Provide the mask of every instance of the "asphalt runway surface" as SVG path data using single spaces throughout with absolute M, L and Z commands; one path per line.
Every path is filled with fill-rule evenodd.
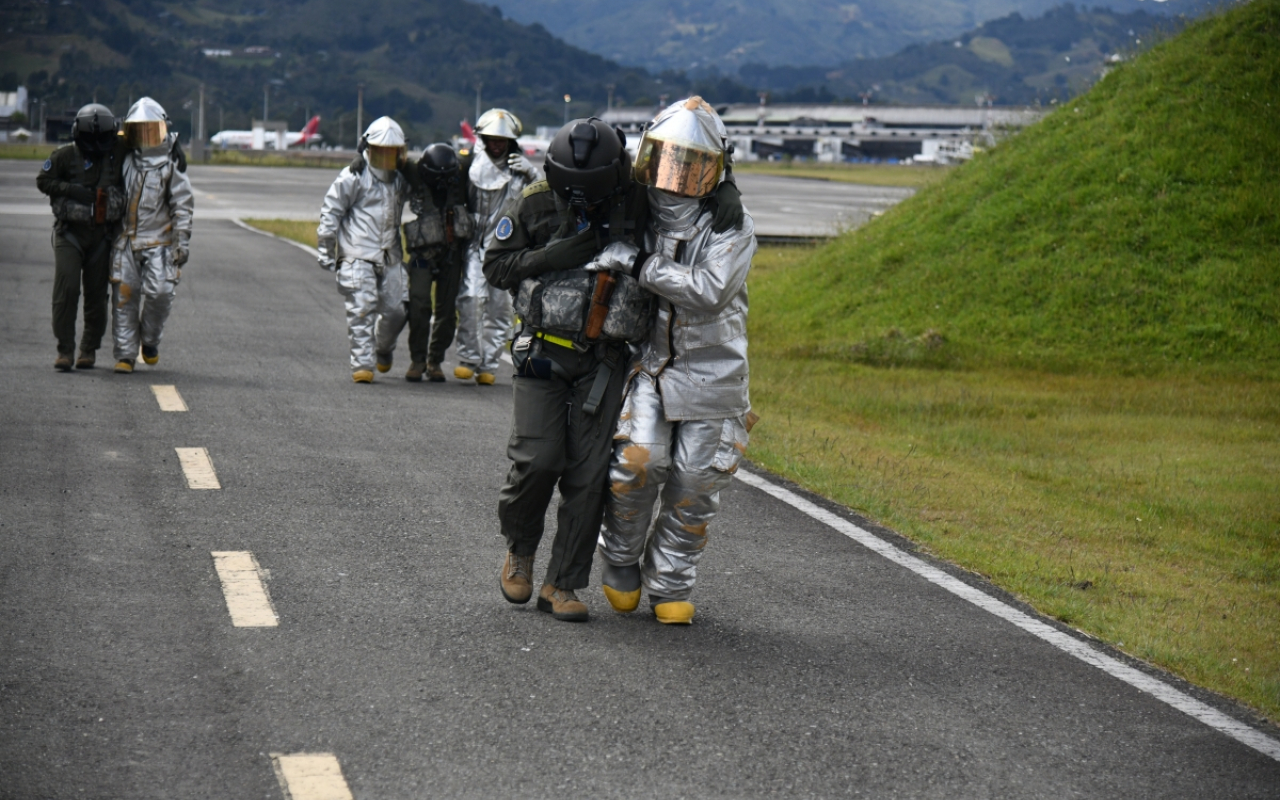
M 0 407 L 0 798 L 282 798 L 272 755 L 328 754 L 355 798 L 496 797 L 1088 797 L 1274 798 L 1280 795 L 1280 762 L 930 581 L 759 488 L 780 482 L 753 467 L 726 492 L 699 574 L 693 626 L 661 627 L 645 612 L 615 615 L 592 578 L 589 624 L 569 624 L 503 600 L 496 585 L 504 548 L 495 519 L 511 413 L 511 377 L 500 374 L 498 385 L 406 383 L 403 337 L 393 371 L 367 386 L 351 384 L 342 303 L 331 276 L 299 249 L 206 214 L 198 199 L 195 235 L 157 365 L 119 376 L 104 368 L 61 374 L 52 370 L 50 217 L 24 213 L 0 215 L 3 403 Z M 275 627 L 234 627 L 213 553 L 252 552 L 280 623 Z M 1234 704 L 1127 661 L 1138 672 L 1245 724 L 1273 745 L 1277 733 Z M 221 489 L 190 489 L 175 448 L 205 448 Z M 0 172 L 0 198 L 21 202 L 37 161 Z M 860 525 L 889 545 L 910 546 L 843 509 L 806 495 L 832 518 Z M 1039 622 L 1094 654 L 1124 662 L 1123 656 L 1043 619 Z M 996 603 L 1018 605 L 972 576 L 931 564 Z M 161 412 L 152 385 L 174 385 L 189 411 Z
M 744 174 L 736 178 L 760 236 L 826 237 L 864 223 L 874 215 L 910 196 L 915 191 L 908 188 L 876 187 L 828 181 L 796 179 Z M 191 165 L 190 172 L 200 215 L 203 219 L 272 218 L 318 220 L 321 202 L 337 170 L 306 168 L 243 167 Z M 42 162 L 28 161 L 0 161 L 0 184 L 7 190 L 0 197 L 0 214 L 49 216 L 47 199 L 36 190 L 33 177 Z

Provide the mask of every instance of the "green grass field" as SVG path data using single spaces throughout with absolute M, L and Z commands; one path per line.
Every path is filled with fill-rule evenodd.
M 36 144 L 2 143 L 0 147 L 0 159 L 37 160 L 44 161 L 56 149 L 56 145 Z
M 757 174 L 884 186 L 922 187 L 936 183 L 946 176 L 953 168 L 948 166 L 925 165 L 857 164 L 826 164 L 810 162 L 741 162 L 734 165 L 734 171 L 741 174 Z
M 1112 73 L 1088 93 L 861 228 L 820 249 L 762 250 L 751 275 L 752 399 L 763 419 L 753 432 L 752 459 L 909 536 L 933 553 L 977 572 L 1049 614 L 1188 679 L 1246 702 L 1274 720 L 1280 718 L 1280 361 L 1280 127 L 1262 123 L 1280 111 L 1280 0 L 1257 0 L 1200 23 Z

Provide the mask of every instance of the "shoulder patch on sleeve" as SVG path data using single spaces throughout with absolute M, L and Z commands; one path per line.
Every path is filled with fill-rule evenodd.
M 528 197 L 535 194 L 546 192 L 550 190 L 549 184 L 547 180 L 543 179 L 533 183 L 524 188 L 522 192 L 522 197 Z
M 500 242 L 506 242 L 516 230 L 516 225 L 512 223 L 510 216 L 503 216 L 503 218 L 498 220 L 498 225 L 493 230 L 493 237 Z
M 47 158 L 43 165 L 43 171 L 50 171 L 52 167 L 52 162 L 51 158 Z
M 507 241 L 512 235 L 514 230 L 514 226 L 510 216 L 504 216 L 502 216 L 495 227 L 495 238 L 500 241 Z

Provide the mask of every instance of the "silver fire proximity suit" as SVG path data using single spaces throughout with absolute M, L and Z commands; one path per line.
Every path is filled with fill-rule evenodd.
M 640 284 L 659 298 L 657 318 L 626 392 L 617 430 L 600 550 L 603 560 L 617 567 L 642 563 L 642 582 L 650 596 L 678 601 L 687 599 L 695 583 L 697 565 L 707 540 L 707 525 L 719 510 L 719 493 L 728 486 L 748 444 L 746 419 L 749 409 L 746 321 L 748 305 L 746 279 L 756 247 L 752 219 L 745 214 L 742 229 L 715 234 L 711 229 L 713 215 L 696 199 L 673 198 L 650 188 L 652 215 L 644 252 L 653 252 L 640 271 Z M 646 539 L 660 492 L 661 502 L 652 536 Z
M 409 184 L 395 169 L 379 169 L 371 165 L 357 174 L 344 167 L 324 197 L 317 234 L 322 258 L 336 259 L 336 276 L 339 292 L 344 296 L 350 343 L 350 364 L 353 371 L 374 370 L 377 352 L 391 353 L 407 321 L 408 281 L 404 267 L 400 234 L 400 222 Z
M 118 362 L 137 359 L 141 345 L 145 353 L 155 353 L 171 310 L 182 266 L 186 263 L 192 228 L 194 198 L 190 181 L 173 153 L 178 134 L 170 132 L 156 147 L 130 148 L 122 163 L 127 202 L 122 231 L 113 249 L 111 271 L 113 314 L 114 355 Z M 147 356 L 148 363 L 154 363 L 155 356 Z
M 542 179 L 542 173 L 522 156 L 517 156 L 519 169 L 512 169 L 505 155 L 501 163 L 495 163 L 482 148 L 478 146 L 469 169 L 470 199 L 475 212 L 477 233 L 468 247 L 464 273 L 457 303 L 459 316 L 456 343 L 458 361 L 481 374 L 493 374 L 497 372 L 502 351 L 510 337 L 513 320 L 510 293 L 488 283 L 483 272 L 485 253 L 493 241 L 495 226 L 509 202 L 518 199 L 526 186 Z

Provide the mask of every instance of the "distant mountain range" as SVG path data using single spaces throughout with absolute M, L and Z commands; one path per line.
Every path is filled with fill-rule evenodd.
M 1060 4 L 1061 0 L 861 0 L 855 3 L 844 0 L 638 0 L 493 0 L 510 18 L 527 23 L 537 22 L 569 43 L 627 65 L 640 66 L 656 72 L 713 69 L 732 74 L 749 63 L 770 66 L 834 66 L 854 59 L 889 56 L 912 44 L 951 39 L 986 22 L 1013 14 L 1034 18 Z M 1204 0 L 1097 0 L 1119 14 L 1140 10 L 1159 15 L 1194 13 L 1205 6 Z
M 792 100 L 866 99 L 874 103 L 913 104 L 957 103 L 1042 104 L 1063 100 L 1087 89 L 1109 65 L 1126 58 L 1158 38 L 1176 30 L 1181 21 L 1140 11 L 1122 14 L 1100 9 L 1084 10 L 1068 5 L 1048 10 L 1043 16 L 1026 20 L 1017 13 L 989 22 L 949 40 L 909 46 L 891 56 L 846 61 L 833 67 L 770 67 L 759 64 L 742 66 L 737 77 L 744 83 Z

